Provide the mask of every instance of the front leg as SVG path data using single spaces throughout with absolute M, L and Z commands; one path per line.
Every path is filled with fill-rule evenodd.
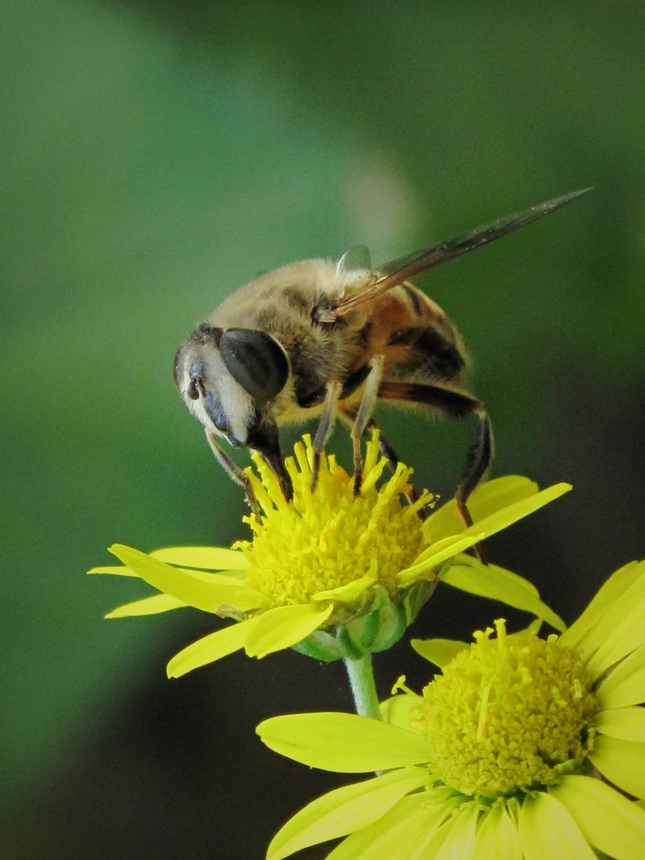
M 211 450 L 220 464 L 231 478 L 243 487 L 247 501 L 257 522 L 261 522 L 261 511 L 251 484 L 250 480 L 244 472 L 228 455 L 220 446 L 217 439 L 211 430 L 205 428 L 206 437 Z

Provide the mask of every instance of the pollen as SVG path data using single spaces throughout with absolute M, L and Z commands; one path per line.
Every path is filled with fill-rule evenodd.
M 285 464 L 293 483 L 293 499 L 287 503 L 272 471 L 259 459 L 254 460 L 259 476 L 249 470 L 248 474 L 262 510 L 261 522 L 251 517 L 245 519 L 253 531 L 253 540 L 238 543 L 250 564 L 246 584 L 267 595 L 274 606 L 309 603 L 319 593 L 361 582 L 357 597 L 377 583 L 392 597 L 396 591 L 395 575 L 411 564 L 425 545 L 418 511 L 434 502 L 426 491 L 411 505 L 403 497 L 411 491 L 410 469 L 401 464 L 387 482 L 381 476 L 388 461 L 379 455 L 378 434 L 374 434 L 367 446 L 360 496 L 354 497 L 354 480 L 336 461 L 333 455 L 322 455 L 316 487 L 312 490 L 313 452 L 309 436 L 296 444 L 293 457 L 286 458 Z
M 468 795 L 492 798 L 540 789 L 558 782 L 562 774 L 578 768 L 593 745 L 593 720 L 597 705 L 584 664 L 575 652 L 558 644 L 556 636 L 539 639 L 535 628 L 507 636 L 504 621 L 497 621 L 495 639 L 491 628 L 475 635 L 476 643 L 456 656 L 424 690 L 421 713 L 433 768 L 444 783 Z

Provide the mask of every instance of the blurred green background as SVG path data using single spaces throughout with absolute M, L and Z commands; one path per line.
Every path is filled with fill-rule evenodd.
M 265 751 L 252 734 L 257 721 L 276 712 L 351 707 L 340 666 L 321 667 L 290 651 L 260 663 L 236 656 L 173 683 L 165 681 L 164 664 L 177 649 L 211 628 L 210 621 L 188 615 L 108 622 L 101 615 L 140 592 L 120 580 L 84 577 L 86 568 L 109 561 L 104 547 L 117 540 L 146 549 L 184 543 L 222 543 L 244 536 L 241 493 L 223 476 L 171 384 L 172 355 L 185 334 L 229 292 L 262 271 L 306 256 L 338 256 L 351 244 L 366 243 L 378 263 L 560 194 L 591 185 L 596 190 L 557 214 L 418 280 L 456 320 L 475 359 L 471 389 L 489 405 L 498 441 L 495 473 L 522 472 L 541 482 L 570 480 L 575 492 L 490 544 L 495 560 L 534 578 L 546 599 L 570 621 L 605 577 L 628 559 L 645 555 L 644 431 L 645 213 L 645 7 L 634 2 L 542 4 L 415 2 L 144 2 L 6 0 L 0 8 L 2 136 L 0 140 L 0 278 L 2 373 L 2 703 L 0 707 L 0 855 L 11 860 L 90 858 L 260 858 L 274 830 L 307 799 L 335 783 L 328 775 L 312 774 Z M 392 413 L 381 421 L 421 482 L 449 497 L 474 428 L 468 423 L 430 425 L 423 417 Z M 416 635 L 459 635 L 500 615 L 500 608 L 440 593 L 417 624 Z M 427 676 L 404 642 L 376 664 L 383 695 L 401 671 L 417 686 Z M 333 443 L 348 451 L 341 433 Z

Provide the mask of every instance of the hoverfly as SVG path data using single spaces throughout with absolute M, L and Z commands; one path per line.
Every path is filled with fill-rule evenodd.
M 372 414 L 377 401 L 423 406 L 450 417 L 477 416 L 478 430 L 455 494 L 459 510 L 466 523 L 471 523 L 466 500 L 488 470 L 492 456 L 492 430 L 485 404 L 462 389 L 459 378 L 467 361 L 460 335 L 443 310 L 408 279 L 520 228 L 566 205 L 590 189 L 585 189 L 546 202 L 429 249 L 416 251 L 371 270 L 366 252 L 349 251 L 336 262 L 314 258 L 293 263 L 262 275 L 231 294 L 186 340 L 175 355 L 174 378 L 180 394 L 192 414 L 204 425 L 208 442 L 220 463 L 245 489 L 251 506 L 258 512 L 246 475 L 220 445 L 220 439 L 257 451 L 276 474 L 286 499 L 291 499 L 292 487 L 280 446 L 279 425 L 320 416 L 314 440 L 313 487 L 324 446 L 337 416 L 349 426 L 353 448 L 355 494 L 359 495 L 362 477 L 361 439 L 367 428 L 374 425 Z M 394 466 L 397 458 L 392 448 L 383 441 L 383 451 Z

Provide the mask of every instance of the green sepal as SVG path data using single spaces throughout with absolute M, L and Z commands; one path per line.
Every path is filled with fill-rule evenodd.
M 342 659 L 344 655 L 338 638 L 325 630 L 316 630 L 302 641 L 292 646 L 293 650 L 304 655 L 323 662 L 331 662 Z
M 403 604 L 405 608 L 407 626 L 412 624 L 420 611 L 432 595 L 439 581 L 438 577 L 432 580 L 421 580 L 403 592 Z M 446 565 L 444 569 L 450 566 Z
M 386 590 L 377 584 L 372 590 L 371 610 L 338 624 L 329 626 L 326 630 L 320 629 L 292 647 L 297 652 L 324 662 L 330 662 L 340 659 L 360 660 L 365 653 L 374 653 L 386 650 L 398 642 L 416 614 L 435 588 L 435 582 L 423 582 L 407 590 L 409 599 L 392 602 Z
M 342 626 L 339 630 L 338 638 L 343 654 L 343 658 L 347 658 L 351 660 L 360 660 L 363 655 L 364 651 L 359 642 L 354 639 L 350 626 L 355 622 L 351 622 Z
M 389 604 L 387 608 L 381 611 L 380 626 L 379 635 L 375 641 L 371 650 L 376 653 L 387 650 L 399 641 L 405 632 L 409 624 L 406 607 L 403 603 L 398 602 Z
M 394 602 L 387 601 L 379 609 L 375 609 L 363 616 L 356 618 L 339 628 L 339 640 L 344 651 L 343 656 L 354 660 L 359 659 L 366 652 L 377 653 L 388 649 L 398 642 L 405 632 L 409 624 L 407 609 L 404 603 L 400 601 Z

